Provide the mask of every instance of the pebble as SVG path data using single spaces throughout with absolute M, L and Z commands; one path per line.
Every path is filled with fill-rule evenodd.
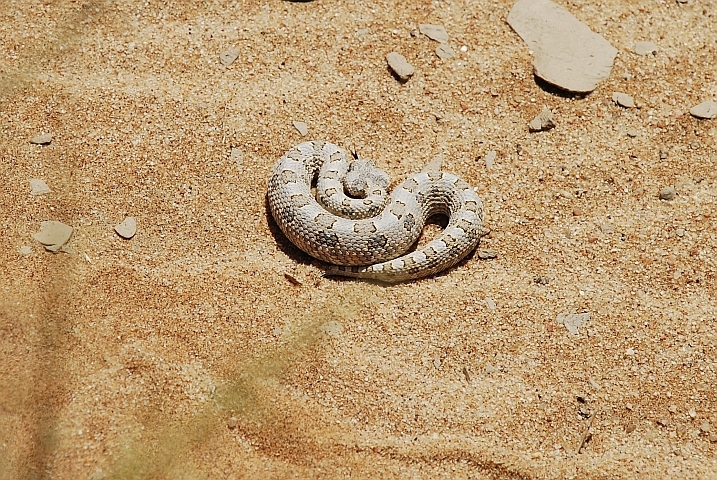
M 668 411 L 673 414 L 675 414 L 678 410 L 677 406 L 673 404 L 668 407 Z
M 679 237 L 684 237 L 684 236 L 686 232 L 684 228 L 681 227 L 676 230 L 676 235 Z
M 665 160 L 668 158 L 669 152 L 667 149 L 661 149 L 659 152 L 659 156 L 661 160 Z
M 46 250 L 56 252 L 61 249 L 64 244 L 69 240 L 73 232 L 73 228 L 70 226 L 58 221 L 43 221 L 39 232 L 32 235 L 35 240 L 44 245 Z
M 484 300 L 485 303 L 487 308 L 490 310 L 495 310 L 496 308 L 496 304 L 494 300 L 490 297 L 486 297 Z
M 634 138 L 638 136 L 639 132 L 637 129 L 631 128 L 629 129 L 628 129 L 626 133 L 628 137 Z
M 228 66 L 232 64 L 238 57 L 241 51 L 235 47 L 227 50 L 221 53 L 220 54 L 220 61 L 224 66 Z
M 386 55 L 386 59 L 389 67 L 400 80 L 404 82 L 408 80 L 416 72 L 413 66 L 409 64 L 404 56 L 396 52 L 392 52 Z
M 704 119 L 712 119 L 717 117 L 717 103 L 710 100 L 702 103 L 691 108 L 689 112 L 693 116 L 697 118 Z
M 626 108 L 631 108 L 635 106 L 633 97 L 627 94 L 619 92 L 613 92 L 612 99 L 616 104 Z
M 693 408 L 688 411 L 688 416 L 689 414 L 690 418 L 695 419 L 697 417 L 697 413 L 695 409 Z
M 549 0 L 518 0 L 513 6 L 506 21 L 526 43 L 534 55 L 533 67 L 535 75 L 549 83 L 567 91 L 585 93 L 593 91 L 599 82 L 609 77 L 617 51 L 606 39 L 591 30 L 563 7 Z
M 700 430 L 705 433 L 709 433 L 712 429 L 712 427 L 709 421 L 706 421 L 702 423 L 700 427 Z
M 243 153 L 240 148 L 234 147 L 232 148 L 231 149 L 230 156 L 231 160 L 232 160 L 239 166 L 243 165 Z
M 571 335 L 575 336 L 579 336 L 579 329 L 585 325 L 590 319 L 591 315 L 590 313 L 572 314 L 562 313 L 557 315 L 556 323 L 564 325 Z
M 44 180 L 40 179 L 29 179 L 29 183 L 31 190 L 30 194 L 34 196 L 37 195 L 41 195 L 51 193 L 51 191 Z
M 238 423 L 238 419 L 236 417 L 232 417 L 227 420 L 227 427 L 230 429 L 235 429 Z
M 419 31 L 424 35 L 435 41 L 442 43 L 447 43 L 449 38 L 447 32 L 444 27 L 440 25 L 424 24 L 419 24 Z
M 308 133 L 308 127 L 306 123 L 298 121 L 293 121 L 293 125 L 296 129 L 302 136 L 306 136 Z
M 493 259 L 497 258 L 497 253 L 495 250 L 489 249 L 482 249 L 484 250 L 479 250 L 477 253 L 478 257 L 482 260 Z
M 119 224 L 115 225 L 114 229 L 117 234 L 121 237 L 125 239 L 130 239 L 136 234 L 137 226 L 136 220 L 132 217 L 127 217 L 124 221 Z
M 456 53 L 450 45 L 443 43 L 441 43 L 435 50 L 436 55 L 443 60 L 447 60 L 454 57 Z
M 32 252 L 32 251 L 31 247 L 27 246 L 24 246 L 20 247 L 19 251 L 21 255 L 26 256 L 30 255 Z
M 591 386 L 593 388 L 596 390 L 600 390 L 602 388 L 601 385 L 596 382 L 593 378 L 589 378 L 588 381 L 588 382 Z
M 656 53 L 658 51 L 658 47 L 654 43 L 647 41 L 640 41 L 636 43 L 634 49 L 635 53 L 639 55 L 647 55 Z
M 52 135 L 51 133 L 48 133 L 40 135 L 33 137 L 30 141 L 30 143 L 35 144 L 43 145 L 47 145 L 51 143 L 52 139 Z
M 554 128 L 555 124 L 552 111 L 548 107 L 543 107 L 540 113 L 529 123 L 529 127 L 530 131 L 534 132 L 541 131 L 545 131 Z
M 488 363 L 485 367 L 484 369 L 486 374 L 491 374 L 495 372 L 496 370 L 496 369 L 492 364 Z
M 495 160 L 497 157 L 497 152 L 493 150 L 492 150 L 488 152 L 487 153 L 485 157 L 485 162 L 486 168 L 491 169 L 493 168 Z
M 629 434 L 635 431 L 637 427 L 637 424 L 634 422 L 628 422 L 625 426 L 625 432 Z
M 662 200 L 670 201 L 675 199 L 677 193 L 675 187 L 671 186 L 669 186 L 662 189 L 659 194 L 659 199 Z

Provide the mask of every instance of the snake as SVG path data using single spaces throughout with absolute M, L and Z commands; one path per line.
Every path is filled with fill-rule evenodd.
M 296 246 L 311 256 L 333 265 L 326 267 L 324 275 L 352 277 L 390 283 L 397 283 L 433 275 L 457 264 L 476 248 L 484 232 L 484 211 L 481 199 L 469 184 L 454 174 L 440 171 L 426 171 L 409 175 L 388 194 L 391 178 L 371 160 L 352 153 L 352 159 L 337 145 L 322 141 L 308 141 L 293 147 L 276 162 L 268 181 L 267 202 L 273 218 L 285 236 Z M 448 216 L 448 225 L 436 237 L 424 245 L 413 248 L 429 218 L 434 215 Z

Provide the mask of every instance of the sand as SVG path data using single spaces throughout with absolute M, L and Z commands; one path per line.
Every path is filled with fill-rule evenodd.
M 716 97 L 715 1 L 560 2 L 619 50 L 611 75 L 589 95 L 569 96 L 534 80 L 529 49 L 506 23 L 509 1 L 283 2 L 120 2 L 3 1 L 0 25 L 0 266 L 0 479 L 243 478 L 712 478 L 717 476 L 717 280 L 717 121 L 692 118 L 688 109 Z M 487 235 L 479 247 L 497 255 L 474 256 L 434 278 L 393 286 L 321 277 L 321 265 L 287 242 L 266 211 L 266 183 L 271 167 L 292 145 L 318 138 L 358 149 L 398 181 L 440 156 L 443 168 L 473 184 L 485 202 Z M 32 239 L 43 221 L 59 221 L 74 228 L 71 239 L 55 254 Z M 443 25 L 455 56 L 442 61 L 436 54 L 438 43 L 417 32 L 419 24 Z M 392 50 L 405 56 L 416 72 L 403 84 L 390 73 L 385 57 Z M 527 124 L 546 107 L 553 111 L 554 129 L 531 133 Z M 113 229 L 129 216 L 137 221 L 136 235 L 124 240 Z M 659 51 L 645 56 L 633 53 L 637 41 L 653 41 Z M 624 108 L 611 101 L 615 91 L 633 96 L 636 107 Z M 30 179 L 44 180 L 51 192 L 32 196 Z M 50 144 L 33 144 L 30 139 L 50 133 Z M 673 200 L 660 200 L 661 190 L 673 186 Z M 293 122 L 305 122 L 309 133 L 302 137 Z

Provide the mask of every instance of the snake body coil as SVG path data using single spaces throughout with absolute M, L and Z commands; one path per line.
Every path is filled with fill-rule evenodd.
M 287 237 L 309 255 L 335 265 L 327 270 L 326 274 L 375 279 L 391 283 L 424 277 L 453 266 L 475 249 L 482 234 L 483 210 L 481 199 L 465 181 L 450 173 L 429 171 L 411 175 L 395 188 L 386 201 L 389 177 L 369 160 L 357 159 L 350 163 L 342 149 L 331 143 L 313 141 L 300 144 L 289 151 L 278 161 L 271 174 L 267 193 L 269 207 L 276 222 Z M 435 239 L 411 252 L 406 253 L 418 238 L 428 218 L 436 214 L 448 215 L 448 226 Z M 312 193 L 312 183 L 317 176 L 315 197 Z

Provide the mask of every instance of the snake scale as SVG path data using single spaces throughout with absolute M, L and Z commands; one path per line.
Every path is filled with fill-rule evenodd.
M 319 141 L 303 142 L 289 151 L 275 164 L 268 183 L 268 204 L 275 221 L 289 240 L 309 255 L 334 265 L 328 268 L 325 274 L 372 279 L 392 283 L 425 277 L 453 266 L 475 249 L 483 232 L 483 208 L 481 200 L 468 183 L 451 173 L 430 171 L 410 175 L 388 195 L 389 177 L 370 160 L 355 158 L 350 162 L 342 149 L 331 143 Z M 406 254 L 417 240 L 428 218 L 436 214 L 448 215 L 448 226 L 435 239 Z M 316 195 L 311 191 L 315 183 Z

